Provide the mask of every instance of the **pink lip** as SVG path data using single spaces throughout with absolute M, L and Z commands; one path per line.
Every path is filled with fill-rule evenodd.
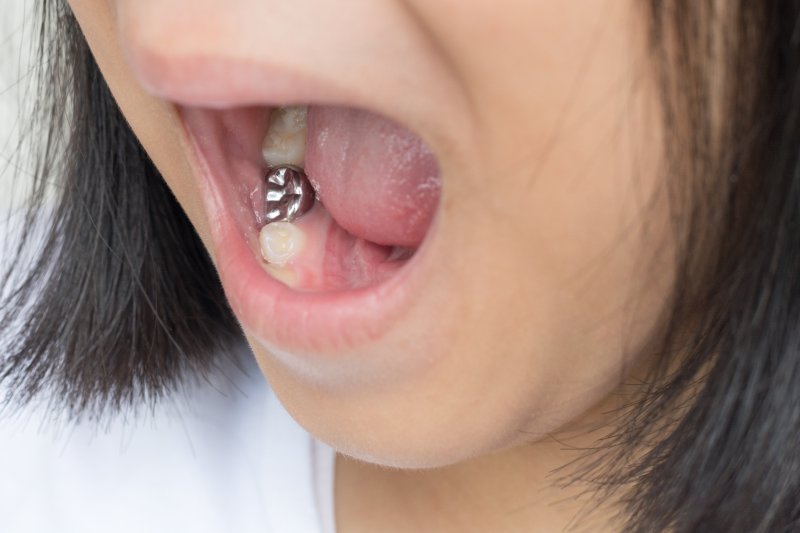
M 259 105 L 269 104 L 275 106 L 324 101 L 330 104 L 346 104 L 354 100 L 363 100 L 369 97 L 369 93 L 363 95 L 360 90 L 353 90 L 322 81 L 284 65 L 257 63 L 237 58 L 219 58 L 202 55 L 188 55 L 177 58 L 149 52 L 146 48 L 138 48 L 134 51 L 126 50 L 129 62 L 140 84 L 151 94 L 170 101 L 208 108 L 228 108 L 234 106 Z
M 213 252 L 224 289 L 234 312 L 244 327 L 268 348 L 297 355 L 323 355 L 351 353 L 383 337 L 411 306 L 422 289 L 429 238 L 397 273 L 383 282 L 359 289 L 325 292 L 301 292 L 290 288 L 274 279 L 264 270 L 255 243 L 256 226 L 248 222 L 247 210 L 236 201 L 228 179 L 223 150 L 230 153 L 229 146 L 214 141 L 216 134 L 206 127 L 208 110 L 185 108 L 180 113 L 192 155 L 190 159 L 210 224 L 213 243 Z M 239 142 L 233 134 L 226 142 Z

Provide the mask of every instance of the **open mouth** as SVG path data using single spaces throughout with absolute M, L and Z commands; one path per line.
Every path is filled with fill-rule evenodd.
M 334 106 L 248 107 L 221 109 L 178 106 L 194 154 L 195 171 L 211 226 L 215 259 L 228 298 L 243 326 L 273 350 L 328 352 L 341 350 L 379 337 L 413 300 L 420 283 L 423 259 L 440 204 L 441 182 L 436 157 L 418 136 L 394 122 L 367 111 Z M 271 212 L 270 187 L 266 177 L 277 168 L 290 168 L 309 181 L 307 208 L 296 218 L 276 220 Z

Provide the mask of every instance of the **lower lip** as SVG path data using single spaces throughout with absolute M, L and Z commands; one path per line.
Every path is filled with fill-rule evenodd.
M 437 225 L 434 221 L 424 242 L 411 259 L 391 277 L 379 283 L 358 289 L 324 292 L 301 292 L 290 288 L 273 278 L 265 271 L 255 246 L 257 229 L 235 214 L 243 208 L 232 198 L 221 159 L 213 154 L 214 146 L 202 145 L 199 139 L 203 138 L 190 123 L 195 110 L 182 110 L 182 122 L 192 157 L 191 162 L 210 224 L 214 257 L 225 292 L 233 311 L 247 331 L 255 336 L 268 350 L 299 356 L 351 354 L 383 338 L 406 314 L 422 288 L 431 241 Z

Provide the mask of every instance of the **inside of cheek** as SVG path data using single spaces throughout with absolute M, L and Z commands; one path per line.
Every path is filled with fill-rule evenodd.
M 380 245 L 355 236 L 344 229 L 332 218 L 318 197 L 311 212 L 293 222 L 304 234 L 304 243 L 301 252 L 286 265 L 278 266 L 270 264 L 263 259 L 258 233 L 265 224 L 265 201 L 267 165 L 261 156 L 261 146 L 269 126 L 269 110 L 262 107 L 236 110 L 208 111 L 217 120 L 214 143 L 220 156 L 218 168 L 224 170 L 216 178 L 222 180 L 226 206 L 242 231 L 249 247 L 268 275 L 300 291 L 333 291 L 358 289 L 379 283 L 394 275 L 413 255 L 416 249 Z

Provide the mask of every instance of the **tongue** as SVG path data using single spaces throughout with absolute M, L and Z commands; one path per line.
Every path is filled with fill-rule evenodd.
M 309 107 L 305 170 L 325 207 L 338 224 L 353 235 L 378 244 L 390 246 L 417 247 L 423 239 L 437 207 L 440 191 L 440 179 L 436 158 L 421 139 L 400 125 L 371 113 L 347 108 L 321 107 Z

